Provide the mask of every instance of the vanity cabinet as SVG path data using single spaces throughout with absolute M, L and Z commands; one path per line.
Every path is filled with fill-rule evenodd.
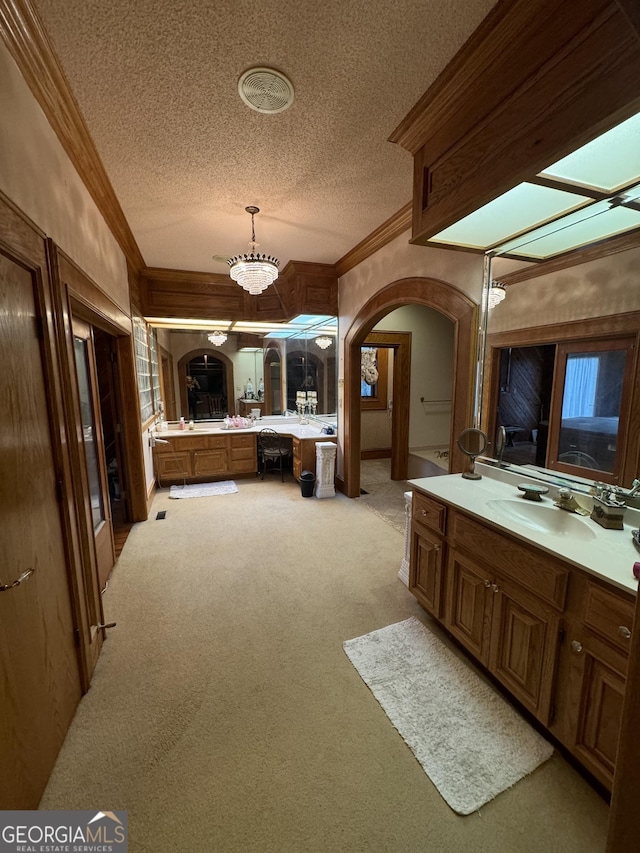
M 415 491 L 412 503 L 411 554 L 410 561 L 409 588 L 424 608 L 438 619 L 442 616 L 443 560 L 444 553 L 443 538 L 445 529 L 446 511 L 444 506 Z
M 569 635 L 569 653 L 572 658 L 572 665 L 578 676 L 573 694 L 569 696 L 569 701 L 576 710 L 573 721 L 573 751 L 591 773 L 609 788 L 612 784 L 625 688 L 628 656 L 635 605 L 631 597 L 590 582 L 586 586 L 583 605 L 583 619 Z
M 552 701 L 556 664 L 561 636 L 561 615 L 543 600 L 491 566 L 459 552 L 454 547 L 448 553 L 448 601 L 446 627 L 521 703 L 546 725 L 551 722 L 553 711 Z
M 168 444 L 156 444 L 154 448 L 154 462 L 156 473 L 160 483 L 188 480 L 202 480 L 257 472 L 257 450 L 255 433 L 236 435 L 188 435 L 183 437 L 166 439 Z
M 420 604 L 444 625 L 451 635 L 528 710 L 608 789 L 612 784 L 625 688 L 628 655 L 635 605 L 634 596 L 541 549 L 416 489 L 413 494 L 409 588 Z
M 316 438 L 301 438 L 294 436 L 292 440 L 293 462 L 293 476 L 298 481 L 303 471 L 310 470 L 315 474 L 316 470 L 316 443 L 319 441 L 336 442 L 336 436 L 321 435 Z

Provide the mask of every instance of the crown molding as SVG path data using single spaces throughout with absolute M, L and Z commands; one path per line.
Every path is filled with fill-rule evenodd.
M 144 267 L 144 261 L 74 97 L 42 24 L 29 0 L 0 0 L 0 34 L 29 87 L 98 208 L 131 266 L 138 272 Z
M 405 231 L 411 228 L 412 218 L 412 202 L 409 202 L 336 262 L 335 269 L 339 278 L 382 248 Z

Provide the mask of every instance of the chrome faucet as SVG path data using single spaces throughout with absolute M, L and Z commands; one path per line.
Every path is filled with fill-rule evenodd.
M 637 478 L 632 481 L 632 486 L 627 495 L 629 497 L 635 497 L 640 494 L 640 479 Z

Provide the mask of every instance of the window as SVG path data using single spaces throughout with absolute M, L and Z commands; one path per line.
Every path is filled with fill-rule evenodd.
M 157 333 L 147 325 L 141 317 L 133 315 L 133 324 L 136 368 L 141 418 L 143 425 L 160 411 L 160 375 L 158 359 Z

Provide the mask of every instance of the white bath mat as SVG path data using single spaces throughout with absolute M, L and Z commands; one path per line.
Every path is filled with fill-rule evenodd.
M 169 497 L 174 499 L 183 498 L 192 498 L 216 495 L 222 495 L 236 493 L 238 490 L 234 481 L 222 481 L 222 482 L 199 484 L 193 484 L 181 486 L 171 486 Z
M 414 617 L 343 643 L 345 652 L 450 808 L 462 815 L 470 814 L 531 772 L 553 754 L 553 747 L 527 723 L 510 704 L 465 663 L 459 659 Z

